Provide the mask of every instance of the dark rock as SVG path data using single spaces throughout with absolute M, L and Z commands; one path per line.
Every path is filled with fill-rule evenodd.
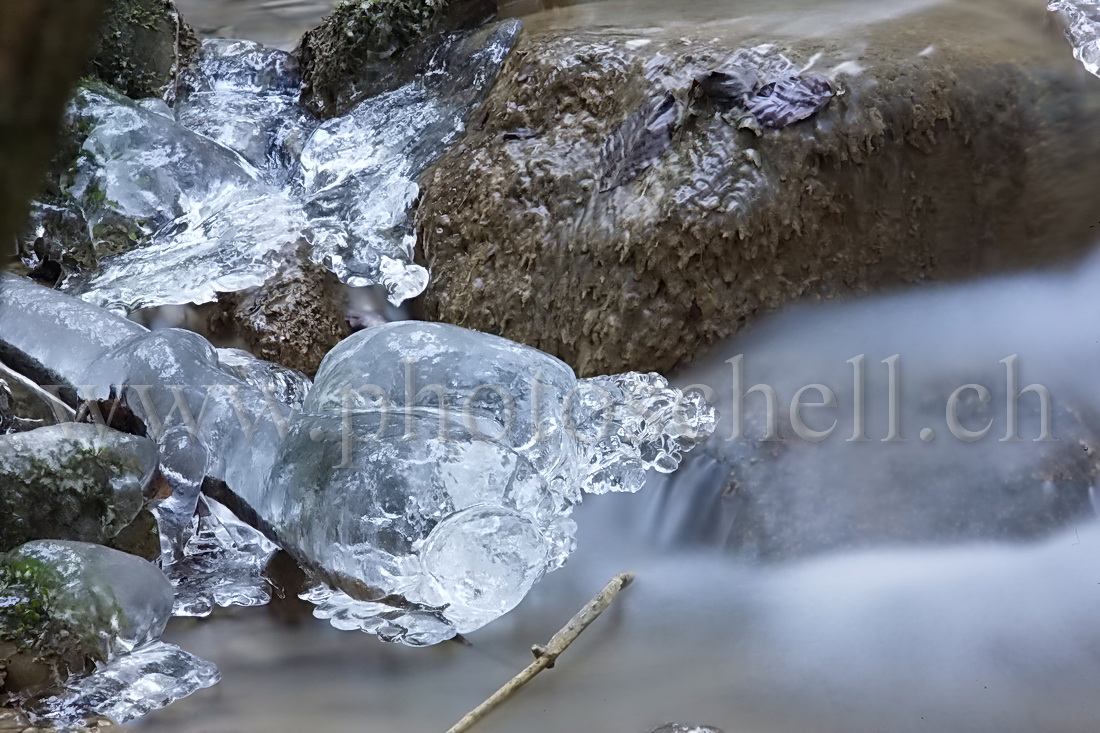
M 834 297 L 927 280 L 956 278 L 1066 260 L 1090 246 L 1100 194 L 1100 82 L 1083 70 L 1041 6 L 1017 0 L 948 0 L 834 23 L 831 31 L 786 29 L 748 18 L 710 23 L 698 36 L 683 38 L 683 28 L 639 34 L 550 27 L 533 16 L 465 137 L 423 175 L 416 224 L 419 262 L 431 269 L 432 281 L 420 305 L 420 316 L 506 336 L 561 357 L 583 375 L 636 370 L 668 371 L 758 316 L 799 298 Z M 759 85 L 780 67 L 761 60 L 762 76 L 742 62 L 736 74 L 727 63 L 740 48 L 743 59 L 779 53 L 795 72 Z M 614 3 L 596 3 L 576 12 L 586 25 L 616 24 Z
M 170 0 L 111 0 L 106 11 L 92 65 L 95 76 L 135 99 L 153 96 L 160 97 L 172 92 L 178 72 L 195 57 L 200 43 L 191 27 L 185 22 Z
M 320 26 L 304 35 L 297 51 L 303 78 L 303 101 L 314 111 L 326 117 L 342 114 L 364 98 L 396 88 L 413 77 L 430 60 L 438 32 L 474 28 L 492 18 L 497 9 L 494 0 L 341 0 Z
M 254 355 L 312 375 L 327 352 L 351 332 L 345 317 L 345 299 L 343 287 L 330 271 L 311 263 L 302 263 L 285 270 L 258 288 L 243 292 L 222 295 L 220 301 L 225 307 L 224 312 L 214 317 L 211 330 L 217 333 L 232 333 L 244 340 Z

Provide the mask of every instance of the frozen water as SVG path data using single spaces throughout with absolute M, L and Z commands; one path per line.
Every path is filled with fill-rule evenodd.
M 246 351 L 232 348 L 220 348 L 215 350 L 220 365 L 238 376 L 254 388 L 286 405 L 295 408 L 300 408 L 308 391 L 312 385 L 312 380 L 300 371 L 260 359 Z
M 98 666 L 93 673 L 71 681 L 60 694 L 45 699 L 36 706 L 35 713 L 55 725 L 79 725 L 91 715 L 105 716 L 118 723 L 124 723 L 181 699 L 200 689 L 212 686 L 220 680 L 220 674 L 214 665 L 191 654 L 172 644 L 159 642 L 152 642 Z
M 211 301 L 218 292 L 244 289 L 265 282 L 302 238 L 306 223 L 301 207 L 284 192 L 264 181 L 259 171 L 237 153 L 102 86 L 82 86 L 69 108 L 70 124 L 89 130 L 66 191 L 79 206 L 99 261 L 99 269 L 77 273 L 63 284 L 87 300 L 113 309 L 126 310 L 169 303 Z
M 522 27 L 518 21 L 510 21 L 468 36 L 453 37 L 438 53 L 423 76 L 395 90 L 365 100 L 344 116 L 327 121 L 313 132 L 302 153 L 302 185 L 316 228 L 311 256 L 353 286 L 382 283 L 394 305 L 423 291 L 427 284 L 428 272 L 412 262 L 413 235 L 409 213 L 418 193 L 417 178 L 464 130 L 466 118 L 496 75 Z
M 55 259 L 64 265 L 63 287 L 91 302 L 122 312 L 155 305 L 211 302 L 221 293 L 262 285 L 303 248 L 352 286 L 383 284 L 394 305 L 421 293 L 427 285 L 428 271 L 413 262 L 414 236 L 409 218 L 420 174 L 462 133 L 466 118 L 493 79 L 517 36 L 519 21 L 448 38 L 419 78 L 400 88 L 362 102 L 345 116 L 320 123 L 299 102 L 299 78 L 291 55 L 246 41 L 206 40 L 196 64 L 182 74 L 174 110 L 159 100 L 132 101 L 103 85 L 87 84 L 77 92 L 66 113 L 68 134 L 84 138 L 79 154 L 53 184 L 58 191 L 35 203 L 24 254 L 32 265 Z
M 201 485 L 205 475 L 223 479 L 244 497 L 254 497 L 266 477 L 294 407 L 278 398 L 301 393 L 309 382 L 295 373 L 250 357 L 216 351 L 198 334 L 172 329 L 151 332 L 134 323 L 59 292 L 13 276 L 0 276 L 0 339 L 38 361 L 51 366 L 58 377 L 80 388 L 84 397 L 105 397 L 114 390 L 145 422 L 160 449 L 162 473 L 174 492 L 153 507 L 160 524 L 164 565 L 178 585 L 185 567 L 192 571 L 181 606 L 194 610 L 209 602 L 255 604 L 266 597 L 258 572 L 272 553 L 271 545 L 235 520 L 214 513 L 195 519 Z
M 716 414 L 700 391 L 683 392 L 669 385 L 666 379 L 656 373 L 628 373 L 581 380 L 572 418 L 579 446 L 579 460 L 585 473 L 584 488 L 591 493 L 604 493 L 610 491 L 637 491 L 646 481 L 645 471 L 651 469 L 670 474 L 679 466 L 683 454 L 712 433 L 716 425 Z
M 5 572 L 31 563 L 46 567 L 48 582 L 34 584 L 46 592 L 50 620 L 64 624 L 74 633 L 96 637 L 99 650 L 106 658 L 122 653 L 159 638 L 171 613 L 172 603 L 172 588 L 159 570 L 141 558 L 95 544 L 55 540 L 40 540 L 27 543 L 10 552 L 0 563 Z M 16 605 L 34 600 L 16 598 Z
M 573 534 L 573 524 L 546 485 L 545 481 L 521 455 L 499 443 L 481 440 L 454 427 L 445 438 L 438 435 L 439 420 L 432 414 L 388 420 L 376 413 L 305 416 L 296 421 L 259 509 L 296 550 L 311 559 L 323 578 L 358 599 L 393 606 L 380 599 L 400 595 L 410 625 L 419 616 L 442 616 L 449 626 L 430 621 L 443 635 L 432 642 L 479 627 L 514 607 L 546 569 L 552 544 L 547 537 Z M 349 447 L 340 436 L 348 431 L 373 437 L 361 446 Z M 484 542 L 488 530 L 496 530 L 492 543 Z M 414 635 L 424 631 L 412 624 L 407 630 Z
M 188 540 L 181 550 L 181 558 L 164 566 L 164 571 L 175 588 L 174 616 L 207 616 L 215 606 L 251 606 L 264 605 L 270 601 L 270 592 L 263 574 L 267 564 L 277 548 L 260 533 L 242 522 L 218 503 L 206 497 L 199 497 L 198 513 L 193 516 Z
M 210 39 L 204 42 L 196 63 L 181 75 L 175 111 L 175 119 L 185 127 L 209 138 L 240 154 L 257 168 L 263 170 L 273 182 L 285 183 L 293 171 L 305 137 L 317 123 L 299 103 L 300 78 L 293 57 L 288 53 L 243 40 Z
M 262 518 L 319 585 L 307 595 L 318 604 L 317 613 L 341 628 L 361 628 L 409 644 L 429 644 L 479 627 L 514 608 L 543 574 L 561 566 L 574 548 L 575 523 L 569 516 L 584 492 L 634 491 L 641 487 L 647 470 L 672 471 L 685 451 L 714 429 L 714 414 L 699 394 L 679 392 L 657 375 L 627 374 L 579 381 L 568 365 L 536 349 L 451 325 L 404 321 L 372 327 L 344 340 L 326 356 L 299 412 L 260 390 L 272 371 L 216 351 L 197 334 L 171 329 L 137 332 L 124 340 L 82 348 L 86 362 L 62 364 L 65 377 L 102 394 L 115 384 L 160 442 L 172 477 L 187 489 L 178 500 L 192 502 L 200 473 L 221 479 Z M 204 613 L 220 599 L 259 604 L 267 595 L 258 576 L 272 549 L 255 533 L 223 516 L 180 526 L 190 503 L 171 522 L 186 547 L 165 557 L 181 593 L 180 612 Z M 34 302 L 22 319 L 60 338 L 82 339 L 65 323 L 56 323 L 49 302 L 68 299 L 62 294 L 16 280 L 11 300 Z M 13 339 L 33 356 L 48 352 L 23 324 L 11 329 Z M 207 451 L 196 451 L 171 428 L 185 425 Z M 199 592 L 185 590 L 189 578 L 210 578 L 195 581 Z M 9 340 L 7 324 L 0 320 L 0 340 Z M 217 591 L 220 571 L 227 584 Z M 9 306 L 0 299 L 0 317 Z
M 257 507 L 286 541 L 311 559 L 328 588 L 316 588 L 306 596 L 319 605 L 317 614 L 341 628 L 358 627 L 407 644 L 432 643 L 482 626 L 513 608 L 544 573 L 561 566 L 573 549 L 575 525 L 569 515 L 584 491 L 638 490 L 648 468 L 673 471 L 682 454 L 713 429 L 715 413 L 694 393 L 685 396 L 656 375 L 630 375 L 578 381 L 569 366 L 543 352 L 496 337 L 449 325 L 406 321 L 373 327 L 347 338 L 325 358 Z
M 1095 0 L 1050 0 L 1047 7 L 1051 11 L 1060 11 L 1066 14 L 1068 21 L 1065 33 L 1073 47 L 1074 56 L 1080 61 L 1091 74 L 1100 75 L 1100 4 Z
M 27 543 L 0 558 L 0 628 L 6 641 L 18 650 L 33 646 L 38 659 L 56 658 L 61 669 L 78 669 L 87 660 L 96 663 L 93 670 L 68 677 L 57 694 L 40 700 L 15 699 L 30 708 L 26 712 L 37 722 L 63 727 L 81 725 L 90 716 L 105 715 L 121 723 L 181 698 L 218 680 L 216 667 L 169 644 L 158 642 L 172 611 L 172 587 L 162 573 L 150 563 L 134 556 L 98 545 L 79 542 L 46 540 Z

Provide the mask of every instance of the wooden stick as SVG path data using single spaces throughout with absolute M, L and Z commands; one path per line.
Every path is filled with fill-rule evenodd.
M 560 630 L 551 639 L 545 646 L 537 645 L 532 647 L 535 660 L 482 703 L 451 727 L 447 733 L 464 733 L 520 689 L 543 670 L 553 667 L 558 657 L 575 641 L 579 634 L 606 610 L 617 594 L 631 583 L 635 577 L 633 572 L 628 572 L 616 576 Z

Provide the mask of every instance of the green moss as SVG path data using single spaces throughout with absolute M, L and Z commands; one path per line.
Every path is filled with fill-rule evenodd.
M 54 568 L 39 560 L 31 558 L 14 558 L 0 561 L 0 640 L 20 642 L 36 635 L 48 622 L 56 588 L 60 587 L 63 582 L 61 575 Z

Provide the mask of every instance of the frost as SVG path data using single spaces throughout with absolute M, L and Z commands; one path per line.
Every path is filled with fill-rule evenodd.
M 1093 0 L 1050 0 L 1047 6 L 1050 11 L 1065 13 L 1068 22 L 1065 33 L 1073 48 L 1073 54 L 1085 67 L 1090 73 L 1100 76 L 1100 4 Z

